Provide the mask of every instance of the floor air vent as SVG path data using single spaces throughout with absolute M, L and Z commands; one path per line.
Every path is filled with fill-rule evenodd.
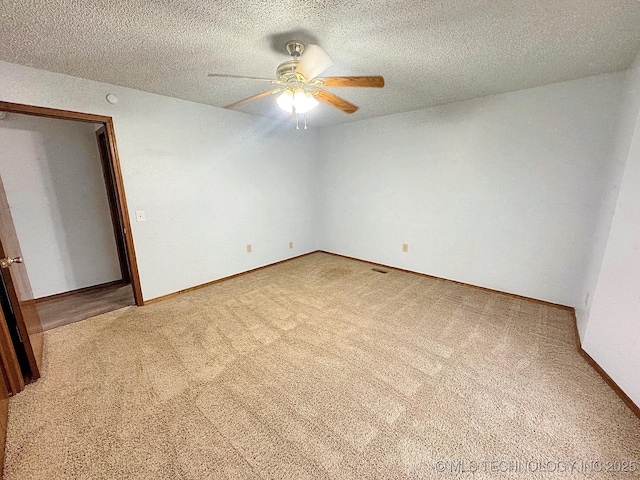
M 384 274 L 388 273 L 388 271 L 377 268 L 372 268 L 371 270 L 375 272 Z

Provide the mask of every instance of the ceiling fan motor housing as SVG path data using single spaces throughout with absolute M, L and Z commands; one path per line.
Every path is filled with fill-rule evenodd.
M 296 73 L 296 69 L 299 63 L 299 59 L 295 58 L 294 59 L 288 60 L 278 65 L 276 72 L 276 78 L 281 81 L 288 83 L 292 81 L 305 81 L 304 77 L 300 74 Z
M 304 44 L 300 42 L 292 40 L 286 44 L 286 50 L 293 58 L 279 64 L 276 70 L 276 78 L 281 81 L 289 83 L 295 81 L 305 81 L 304 77 L 299 73 L 296 73 L 296 69 L 299 64 L 299 57 L 303 52 L 305 48 Z

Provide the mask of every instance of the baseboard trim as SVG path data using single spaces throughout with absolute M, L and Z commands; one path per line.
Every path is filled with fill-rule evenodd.
M 530 301 L 547 306 L 564 309 L 570 311 L 575 310 L 571 307 L 533 298 L 511 293 L 457 281 L 418 272 L 406 269 L 391 266 L 349 256 L 321 250 L 317 251 L 331 255 L 361 262 L 376 266 L 395 270 L 425 277 L 432 279 L 469 287 L 493 293 L 497 293 L 522 300 Z
M 616 383 L 606 372 L 581 346 L 578 351 L 581 355 L 600 375 L 603 379 L 618 395 L 638 418 L 640 419 L 640 408 L 633 401 Z
M 251 273 L 270 267 L 284 263 L 310 255 L 319 252 L 318 250 L 299 255 L 283 260 L 252 269 L 229 276 L 224 277 L 211 281 L 164 295 L 150 299 L 144 299 L 144 306 L 164 300 L 186 293 L 213 285 L 225 281 L 244 275 Z
M 624 402 L 640 420 L 640 408 L 617 384 L 595 360 L 582 348 L 577 322 L 577 318 L 573 310 L 574 332 L 577 351 L 586 361 L 602 378 L 608 385 Z
M 90 291 L 97 290 L 107 287 L 118 285 L 118 284 L 125 285 L 124 281 L 121 279 L 113 281 L 81 288 L 69 291 L 38 298 L 34 300 L 37 303 L 41 303 L 47 301 L 65 297 L 68 296 L 81 293 L 85 293 Z

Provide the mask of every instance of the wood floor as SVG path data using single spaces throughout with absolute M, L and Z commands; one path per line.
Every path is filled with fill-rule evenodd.
M 38 302 L 38 309 L 44 331 L 79 321 L 104 313 L 135 304 L 131 284 L 116 284 L 97 288 L 68 295 L 44 300 Z

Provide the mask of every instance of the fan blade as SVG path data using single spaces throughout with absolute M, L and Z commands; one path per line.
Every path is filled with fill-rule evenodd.
M 367 87 L 380 88 L 384 87 L 385 82 L 383 76 L 354 76 L 350 77 L 330 77 L 318 78 L 316 79 L 322 81 L 323 86 L 328 87 Z
M 264 81 L 277 84 L 281 84 L 280 80 L 256 77 L 246 76 L 242 76 L 226 74 L 209 74 L 206 76 L 216 78 L 227 78 L 248 79 L 255 80 Z
M 335 95 L 326 91 L 321 89 L 313 90 L 313 96 L 317 99 L 326 103 L 334 107 L 339 109 L 348 114 L 351 114 L 358 110 L 358 107 Z
M 332 60 L 320 46 L 311 44 L 306 46 L 300 59 L 300 61 L 296 69 L 296 73 L 303 75 L 306 80 L 310 80 L 314 79 L 333 64 Z
M 236 102 L 228 105 L 223 108 L 227 109 L 233 109 L 251 102 L 270 95 L 283 91 L 285 89 L 279 88 L 263 92 L 253 96 Z

